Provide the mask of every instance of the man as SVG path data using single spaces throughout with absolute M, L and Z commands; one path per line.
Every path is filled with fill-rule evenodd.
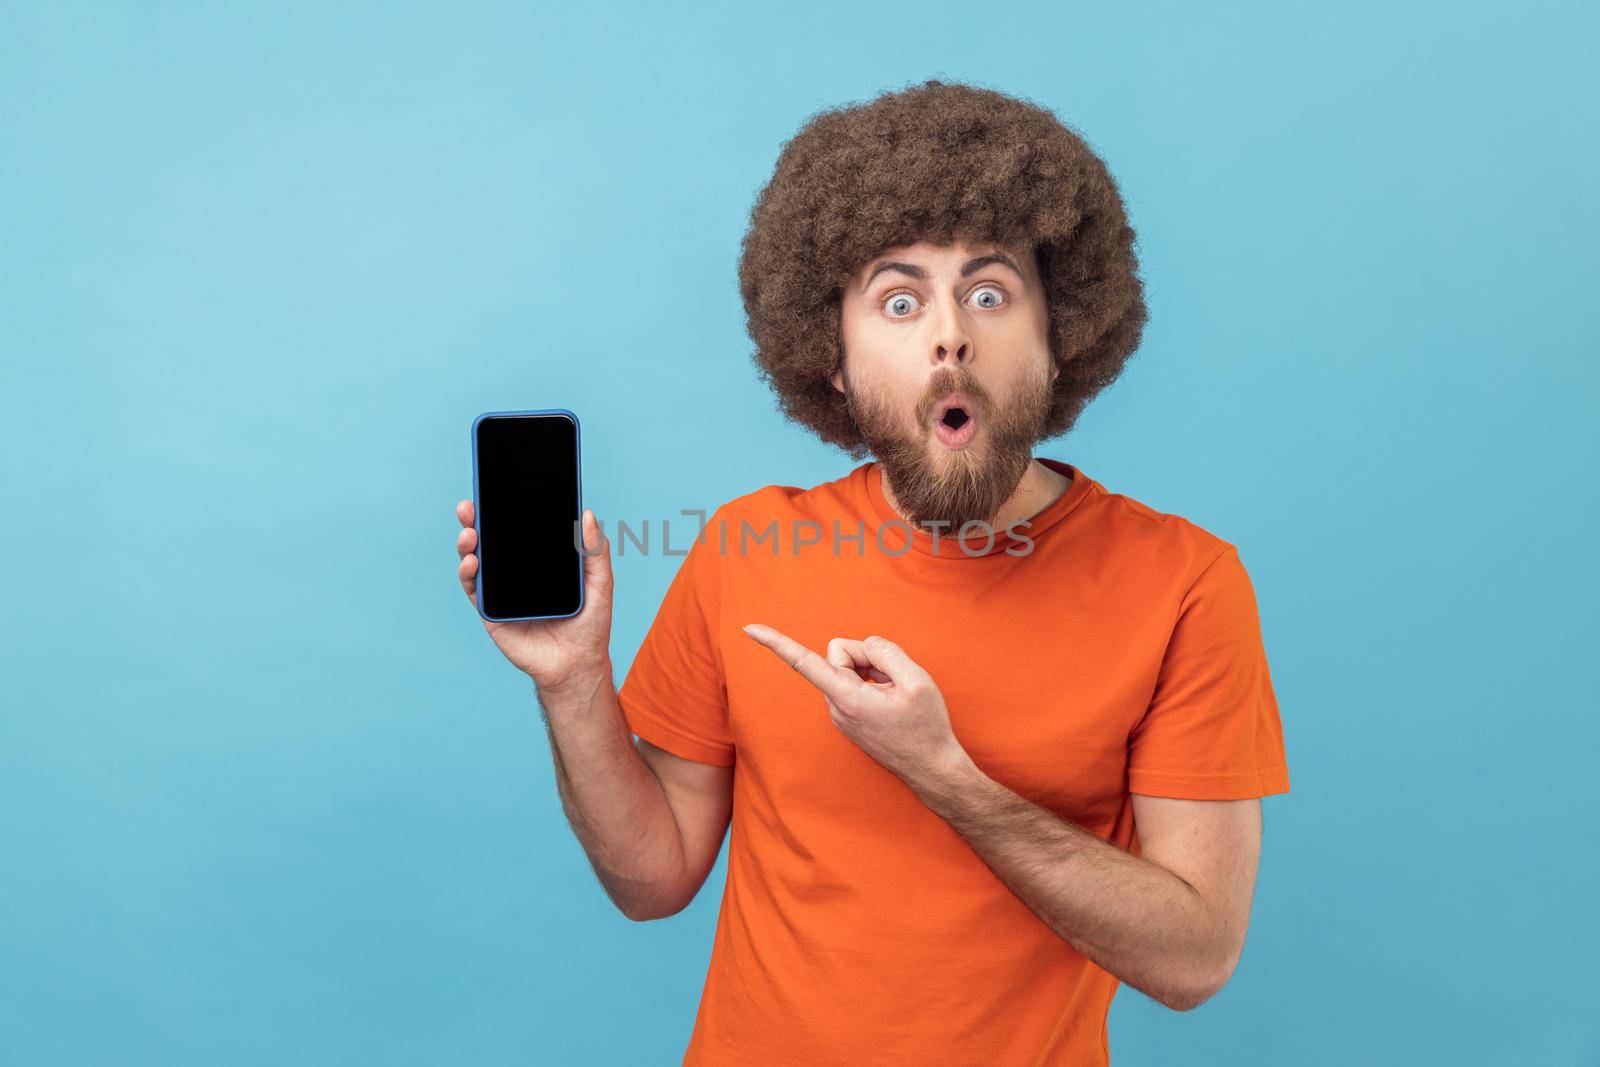
M 563 805 L 607 892 L 632 919 L 668 917 L 690 903 L 713 865 L 731 820 L 728 879 L 687 1064 L 1105 1064 L 1107 1010 L 1120 980 L 1179 1011 L 1202 1004 L 1230 978 L 1242 951 L 1259 857 L 1260 797 L 1289 791 L 1283 741 L 1251 584 L 1234 546 L 1195 525 L 1110 491 L 1072 464 L 1032 456 L 1035 443 L 1065 431 L 1136 349 L 1146 314 L 1125 214 L 1113 180 L 1085 143 L 1040 107 L 986 90 L 931 81 L 861 106 L 820 114 L 785 147 L 746 236 L 739 275 L 759 365 L 789 417 L 869 463 L 810 490 L 773 484 L 720 506 L 687 554 L 619 693 L 609 661 L 610 544 L 586 512 L 587 608 L 571 621 L 485 625 L 510 659 L 534 678 L 546 714 Z M 470 597 L 476 568 L 470 501 L 460 502 L 459 576 Z

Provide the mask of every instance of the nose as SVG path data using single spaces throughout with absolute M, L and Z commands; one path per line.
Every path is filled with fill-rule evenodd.
M 934 335 L 931 342 L 930 363 L 935 367 L 952 364 L 969 365 L 973 357 L 973 347 L 965 316 L 960 307 L 953 301 L 943 301 L 934 317 Z

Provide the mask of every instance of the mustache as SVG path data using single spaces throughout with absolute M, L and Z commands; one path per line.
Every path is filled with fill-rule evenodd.
M 947 365 L 939 369 L 929 380 L 917 405 L 916 414 L 918 424 L 929 422 L 933 410 L 939 402 L 952 393 L 960 392 L 971 398 L 977 410 L 974 414 L 987 423 L 993 401 L 969 369 Z

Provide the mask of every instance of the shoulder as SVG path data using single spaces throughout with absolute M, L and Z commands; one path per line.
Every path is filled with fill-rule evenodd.
M 1186 516 L 1163 510 L 1125 493 L 1112 491 L 1096 481 L 1084 503 L 1085 516 L 1093 526 L 1097 539 L 1111 551 L 1142 567 L 1158 569 L 1180 580 L 1192 580 L 1221 558 L 1239 550 L 1233 542 Z

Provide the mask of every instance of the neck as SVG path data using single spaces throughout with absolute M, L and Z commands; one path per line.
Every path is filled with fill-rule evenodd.
M 1012 523 L 1031 518 L 1041 512 L 1061 496 L 1070 484 L 1070 479 L 1034 459 L 1029 464 L 1016 489 L 996 515 L 987 520 L 992 528 L 1001 531 Z M 910 518 L 895 499 L 888 481 L 883 476 L 881 464 L 877 464 L 875 473 L 885 498 L 897 515 L 909 523 Z

